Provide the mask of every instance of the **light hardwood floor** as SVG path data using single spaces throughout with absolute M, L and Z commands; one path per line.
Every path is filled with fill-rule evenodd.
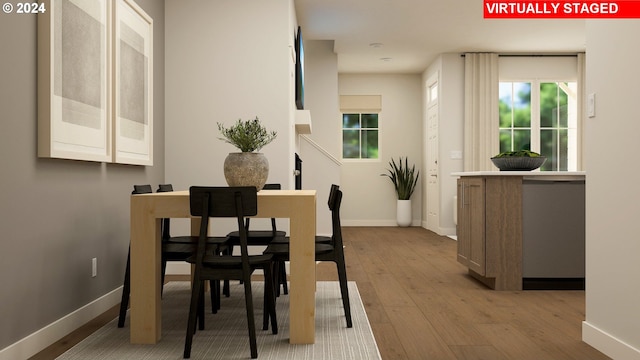
M 581 341 L 581 323 L 585 317 L 584 291 L 513 291 L 499 292 L 490 290 L 466 274 L 466 269 L 456 262 L 456 242 L 421 228 L 369 227 L 344 227 L 343 232 L 349 281 L 356 281 L 383 360 L 415 359 L 454 360 L 480 359 L 495 360 L 518 360 L 609 359 L 605 355 Z M 117 306 L 90 323 L 35 356 L 31 360 L 53 359 L 106 323 L 117 316 Z M 337 274 L 332 263 L 318 264 L 318 280 L 337 280 Z

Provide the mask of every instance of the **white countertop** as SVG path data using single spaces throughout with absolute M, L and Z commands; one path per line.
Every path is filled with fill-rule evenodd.
M 470 172 L 455 172 L 450 175 L 458 177 L 471 176 L 521 176 L 526 179 L 535 179 L 542 180 L 546 179 L 555 180 L 584 180 L 586 177 L 586 171 L 507 171 L 472 171 Z

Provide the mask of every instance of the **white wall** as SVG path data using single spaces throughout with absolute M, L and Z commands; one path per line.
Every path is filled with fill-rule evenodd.
M 334 157 L 340 159 L 342 150 L 341 133 L 341 114 L 339 108 L 337 55 L 333 51 L 334 42 L 327 40 L 305 41 L 305 76 L 306 80 L 305 95 L 305 109 L 310 110 L 312 119 L 312 133 L 308 136 Z
M 368 74 L 339 74 L 339 95 L 382 95 L 382 110 L 379 116 L 380 136 L 379 140 L 380 154 L 380 161 L 363 162 L 343 161 L 341 183 L 345 193 L 343 201 L 341 213 L 344 225 L 357 226 L 396 226 L 396 195 L 392 184 L 388 178 L 379 175 L 385 173 L 390 159 L 408 156 L 410 164 L 415 164 L 420 173 L 419 184 L 412 197 L 413 225 L 420 226 L 423 175 L 422 162 L 422 88 L 421 74 L 380 75 Z M 335 120 L 340 123 L 341 117 Z
M 586 137 L 585 152 L 587 175 L 586 194 L 586 319 L 583 325 L 583 340 L 614 359 L 640 359 L 640 260 L 640 223 L 637 218 L 640 213 L 640 188 L 634 180 L 640 173 L 633 160 L 638 151 L 638 136 L 640 129 L 638 110 L 640 71 L 637 60 L 640 55 L 640 46 L 635 39 L 640 31 L 640 23 L 636 20 L 594 20 L 586 22 L 587 53 L 587 94 L 596 93 L 596 117 L 586 119 Z
M 173 183 L 175 189 L 186 189 L 192 185 L 210 185 L 227 186 L 222 172 L 224 159 L 229 152 L 238 152 L 236 148 L 220 140 L 217 122 L 229 125 L 240 118 L 247 119 L 258 116 L 267 128 L 278 132 L 277 139 L 262 149 L 270 164 L 269 182 L 281 183 L 284 189 L 293 188 L 293 177 L 295 142 L 293 111 L 294 61 L 292 54 L 294 34 L 296 28 L 295 13 L 292 1 L 270 0 L 224 0 L 208 1 L 183 0 L 166 2 L 166 181 Z M 182 222 L 179 227 L 188 232 L 188 227 Z M 228 230 L 223 227 L 219 232 L 224 233 Z
M 325 235 L 331 234 L 331 216 L 327 203 L 331 184 L 341 185 L 341 179 L 340 161 L 334 161 L 340 158 L 341 144 L 340 134 L 341 128 L 338 100 L 338 83 L 337 56 L 333 51 L 333 41 L 323 40 L 305 41 L 305 108 L 311 112 L 312 133 L 306 135 L 312 142 L 298 138 L 298 152 L 303 162 L 303 170 L 302 185 L 303 189 L 315 189 L 317 193 L 317 233 Z M 345 194 L 344 199 L 349 198 L 351 194 Z

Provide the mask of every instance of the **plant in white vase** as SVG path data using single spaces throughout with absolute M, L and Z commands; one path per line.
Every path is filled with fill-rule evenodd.
M 219 139 L 233 145 L 238 148 L 241 152 L 229 153 L 224 162 L 224 170 L 225 178 L 229 186 L 254 186 L 260 191 L 266 182 L 268 176 L 269 166 L 268 161 L 262 153 L 257 152 L 276 138 L 277 134 L 275 131 L 268 131 L 261 123 L 257 116 L 255 119 L 245 120 L 240 119 L 233 125 L 227 128 L 222 124 L 218 122 L 218 128 L 222 136 Z
M 411 203 L 410 199 L 417 185 L 419 177 L 419 171 L 415 171 L 415 165 L 409 166 L 407 157 L 404 158 L 404 164 L 401 156 L 398 163 L 398 165 L 393 158 L 389 163 L 390 168 L 386 170 L 389 172 L 385 174 L 381 174 L 381 176 L 387 176 L 393 183 L 397 196 L 397 221 L 398 225 L 403 227 L 410 226 L 412 222 Z

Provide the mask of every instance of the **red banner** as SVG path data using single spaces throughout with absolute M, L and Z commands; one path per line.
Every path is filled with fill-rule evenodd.
M 518 1 L 496 0 L 484 0 L 484 18 L 580 18 L 587 19 L 605 18 L 609 19 L 616 18 L 640 18 L 640 1 L 630 0 L 608 1 Z

